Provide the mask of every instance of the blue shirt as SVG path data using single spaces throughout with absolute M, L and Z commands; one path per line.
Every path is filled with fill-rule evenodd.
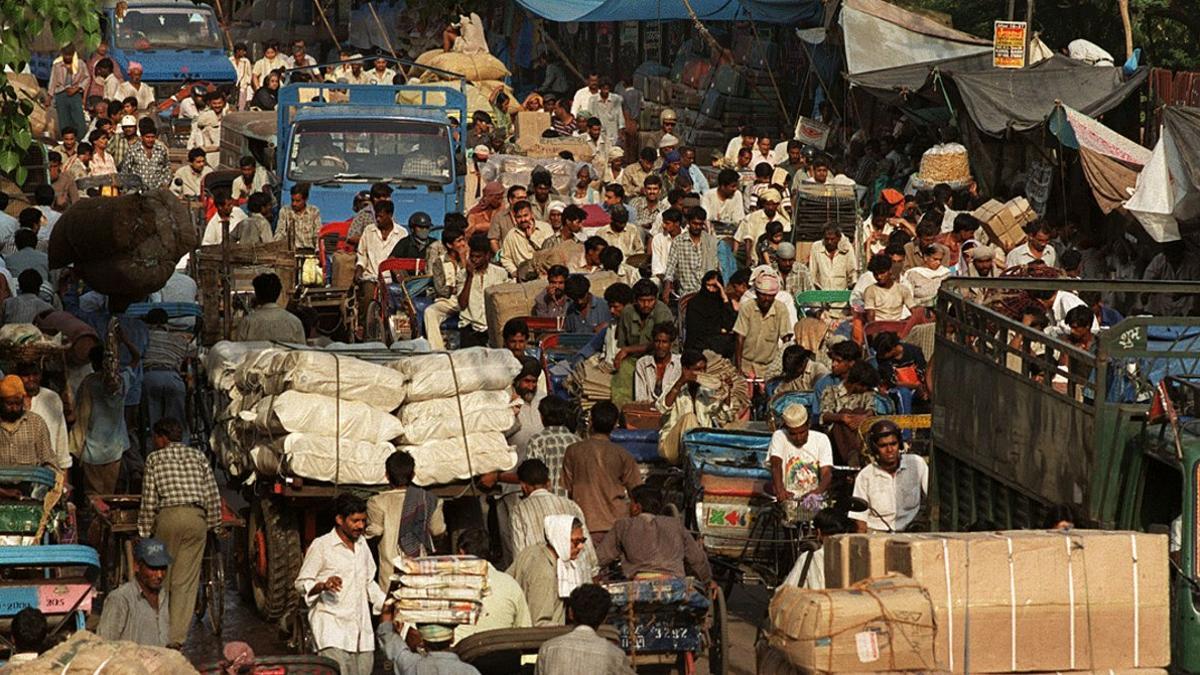
M 816 414 L 820 416 L 820 402 L 824 391 L 829 387 L 839 383 L 841 380 L 832 374 L 826 374 L 815 382 L 813 386 L 816 404 Z
M 87 419 L 81 458 L 84 463 L 94 465 L 107 464 L 120 460 L 128 446 L 128 435 L 124 411 L 126 393 L 134 377 L 130 368 L 122 368 L 120 374 L 121 380 L 119 390 L 114 393 L 107 390 L 102 373 L 93 373 L 87 376 L 80 385 L 79 397 L 82 409 L 84 400 L 90 402 L 90 412 Z
M 586 316 L 581 314 L 576 304 L 572 301 L 568 307 L 564 323 L 564 330 L 569 333 L 595 333 L 600 326 L 610 320 L 611 316 L 608 305 L 602 297 L 591 295 L 591 299 Z

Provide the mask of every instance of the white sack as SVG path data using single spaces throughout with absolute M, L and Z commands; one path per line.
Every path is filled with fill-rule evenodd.
M 408 385 L 407 395 L 410 402 L 452 397 L 460 393 L 468 393 L 483 390 L 499 390 L 507 388 L 520 370 L 520 363 L 508 350 L 476 347 L 454 351 L 406 357 L 392 363 L 391 367 L 404 375 Z
M 477 391 L 457 397 L 432 399 L 427 401 L 409 402 L 401 407 L 399 415 L 405 441 L 411 444 L 420 444 L 430 440 L 460 438 L 463 433 L 462 419 L 466 420 L 466 429 L 472 433 L 507 432 L 516 422 L 508 391 Z M 461 416 L 458 402 L 461 397 Z
M 411 454 L 415 461 L 415 484 L 423 486 L 444 484 L 495 471 L 509 471 L 517 464 L 518 456 L 509 446 L 503 434 L 497 433 L 468 434 L 467 439 L 470 449 L 470 470 L 462 439 L 432 441 L 417 445 L 399 446 L 399 450 Z
M 289 390 L 323 395 L 344 400 L 360 401 L 384 411 L 393 411 L 403 402 L 405 395 L 404 378 L 397 375 L 395 370 L 347 356 L 307 350 L 268 349 L 247 357 L 238 368 L 237 386 L 245 391 L 260 391 L 267 394 L 279 394 Z
M 385 461 L 396 449 L 391 443 L 373 443 L 342 438 L 339 445 L 335 437 L 296 433 L 292 433 L 282 439 L 283 453 L 287 465 L 293 474 L 307 479 L 346 484 L 377 485 L 386 484 Z
M 375 443 L 390 441 L 400 436 L 403 431 L 400 419 L 360 401 L 339 400 L 325 395 L 304 393 L 292 390 L 275 396 L 264 397 L 252 410 L 243 410 L 238 416 L 250 429 L 266 435 L 280 435 L 290 433 L 303 433 L 330 435 L 335 430 L 344 438 Z
M 255 342 L 238 342 L 221 340 L 208 349 L 205 358 L 205 367 L 211 385 L 218 390 L 227 391 L 234 386 L 233 374 L 237 368 L 250 353 L 272 347 L 271 343 L 263 341 Z

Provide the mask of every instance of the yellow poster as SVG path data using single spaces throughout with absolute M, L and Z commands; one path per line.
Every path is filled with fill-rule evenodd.
M 1026 45 L 1027 23 L 1022 21 L 995 21 L 993 45 L 994 50 L 993 65 L 997 68 L 1024 68 L 1026 61 Z

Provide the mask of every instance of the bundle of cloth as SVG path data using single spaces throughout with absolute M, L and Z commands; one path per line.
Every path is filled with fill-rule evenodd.
M 209 375 L 219 394 L 219 420 L 211 442 L 233 476 L 243 477 L 252 472 L 266 476 L 288 473 L 312 480 L 377 486 L 386 483 L 384 464 L 396 448 L 392 441 L 402 435 L 402 423 L 393 413 L 405 399 L 405 381 L 391 369 L 356 358 L 313 350 L 291 350 L 268 346 L 254 350 L 219 342 L 209 355 Z
M 511 470 L 518 459 L 504 436 L 516 424 L 509 388 L 513 379 L 520 370 L 520 362 L 507 350 L 478 347 L 449 352 L 408 356 L 393 362 L 390 367 L 401 374 L 407 383 L 407 399 L 397 414 L 403 430 L 399 449 L 412 455 L 416 465 L 414 483 L 423 486 L 448 483 L 489 472 Z
M 398 584 L 392 593 L 396 622 L 449 625 L 460 624 L 474 625 L 478 621 L 482 601 L 488 590 L 488 561 L 471 556 L 431 556 L 427 557 L 410 557 L 395 560 Z

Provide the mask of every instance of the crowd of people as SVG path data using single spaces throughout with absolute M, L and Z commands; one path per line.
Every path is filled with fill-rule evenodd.
M 387 258 L 423 259 L 432 276 L 432 300 L 421 311 L 422 336 L 434 350 L 485 345 L 496 331 L 523 367 L 511 386 L 515 426 L 509 439 L 521 460 L 511 472 L 481 477 L 495 521 L 451 531 L 441 501 L 413 483 L 414 460 L 401 452 L 386 460 L 387 489 L 367 500 L 343 493 L 334 504 L 336 526 L 310 545 L 295 586 L 307 605 L 317 647 L 349 673 L 371 672 L 377 640 L 398 672 L 472 673 L 448 648 L 474 633 L 497 628 L 574 625 L 573 631 L 542 646 L 537 672 L 562 673 L 586 664 L 603 672 L 629 672 L 623 654 L 594 632 L 611 608 L 607 591 L 591 582 L 600 571 L 617 564 L 624 575 L 713 578 L 705 553 L 611 434 L 634 411 L 658 415 L 662 456 L 676 462 L 680 435 L 690 428 L 729 426 L 748 415 L 734 407 L 728 390 L 747 385 L 775 421 L 768 459 L 774 498 L 804 505 L 822 537 L 842 531 L 903 531 L 916 520 L 928 488 L 925 463 L 903 450 L 903 432 L 888 421 L 859 434 L 864 421 L 881 411 L 922 412 L 930 409 L 934 319 L 940 285 L 949 277 L 1035 276 L 1086 279 L 1199 279 L 1200 264 L 1181 241 L 1141 259 L 1125 237 L 1104 239 L 1067 221 L 1033 220 L 1022 243 L 1005 252 L 971 212 L 987 199 L 975 186 L 905 191 L 922 139 L 905 121 L 879 134 L 863 129 L 823 150 L 746 127 L 702 167 L 669 108 L 652 144 L 623 132 L 638 93 L 595 72 L 574 92 L 560 66 L 547 65 L 544 87 L 517 106 L 502 93 L 464 127 L 470 175 L 478 184 L 464 213 L 448 213 L 440 224 L 421 211 L 398 223 L 392 188 L 384 181 L 355 196 L 355 214 L 343 245 L 354 250 L 356 293 L 371 298 Z M 282 80 L 391 85 L 400 76 L 381 58 L 366 67 L 357 53 L 324 74 L 299 39 L 287 57 L 273 41 L 253 64 L 244 45 L 234 46 L 235 88 L 192 91 L 177 107 L 193 123 L 186 165 L 173 169 L 158 131 L 156 97 L 133 62 L 123 74 L 101 46 L 84 64 L 69 46 L 55 65 L 49 89 L 60 133 L 49 153 L 51 180 L 15 218 L 3 212 L 10 198 L 0 192 L 0 294 L 4 327 L 26 324 L 70 338 L 68 369 L 50 389 L 37 362 L 19 363 L 0 383 L 0 465 L 49 465 L 68 472 L 84 496 L 141 491 L 136 578 L 107 596 L 98 629 L 102 637 L 181 646 L 191 623 L 206 532 L 220 525 L 220 497 L 207 457 L 188 444 L 185 378 L 199 347 L 161 308 L 134 319 L 104 296 L 61 281 L 44 252 L 56 220 L 80 196 L 75 180 L 119 172 L 137 174 L 146 187 L 168 187 L 182 198 L 199 198 L 218 149 L 221 119 L 228 109 L 274 110 Z M 470 554 L 493 561 L 480 619 L 473 626 L 394 626 L 383 603 L 397 555 Z M 315 251 L 323 219 L 302 182 L 277 206 L 264 169 L 246 157 L 231 191 L 211 194 L 216 211 L 203 232 L 202 243 L 285 241 L 299 253 Z M 1072 293 L 1033 292 L 1009 314 L 1048 336 L 1094 352 L 1096 334 L 1130 312 L 1195 315 L 1196 297 Z M 485 293 L 494 286 L 543 282 L 527 313 L 587 342 L 565 372 L 595 364 L 611 394 L 589 405 L 586 424 L 580 424 L 579 401 L 556 394 L 555 377 L 527 353 L 537 337 L 524 316 L 490 326 Z M 550 171 L 535 168 L 526 184 L 504 183 L 492 157 L 510 147 L 515 114 L 550 111 L 550 135 L 585 139 L 593 157 L 575 163 L 565 190 L 557 190 Z M 254 279 L 255 308 L 235 327 L 235 340 L 316 341 L 313 318 L 288 306 L 289 290 L 271 273 Z M 794 200 L 802 191 L 848 187 L 867 215 L 851 228 L 829 223 L 814 242 L 793 237 Z M 826 500 L 834 465 L 861 468 L 852 491 L 870 507 L 836 517 Z M 196 302 L 197 285 L 182 269 L 150 301 Z M 966 288 L 962 293 L 981 303 L 1009 302 L 992 291 Z M 838 299 L 807 303 L 796 299 L 807 291 L 840 292 Z M 808 404 L 773 405 L 796 392 L 812 395 Z M 841 122 L 828 104 L 821 115 L 836 128 Z

